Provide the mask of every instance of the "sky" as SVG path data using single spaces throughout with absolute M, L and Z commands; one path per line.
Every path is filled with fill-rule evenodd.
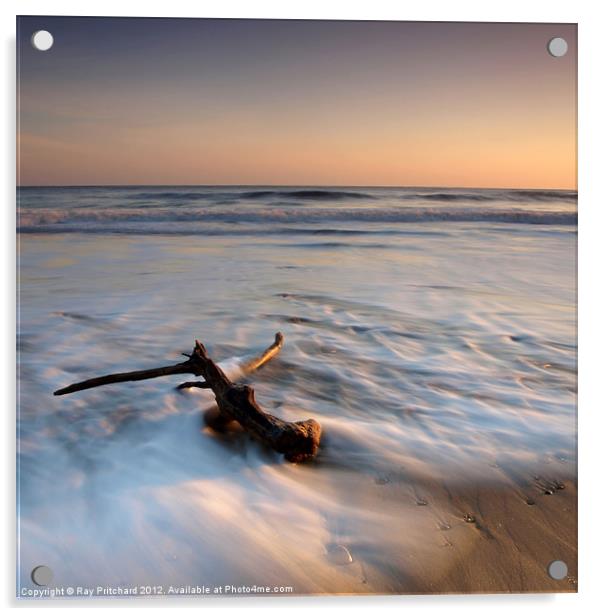
M 576 63 L 577 26 L 569 24 L 513 24 L 109 18 L 32 17 L 18 17 L 17 39 L 18 147 L 18 184 L 23 185 L 171 185 L 182 184 L 518 187 L 576 189 Z M 54 47 L 43 53 L 32 48 L 30 35 L 43 28 L 54 35 Z M 568 55 L 556 59 L 547 52 L 547 42 L 558 35 L 568 40 Z

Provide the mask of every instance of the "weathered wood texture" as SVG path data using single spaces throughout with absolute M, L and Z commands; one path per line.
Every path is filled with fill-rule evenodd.
M 321 429 L 319 423 L 312 419 L 295 422 L 286 422 L 264 411 L 255 400 L 254 390 L 246 385 L 238 385 L 232 382 L 223 371 L 209 356 L 204 346 L 196 340 L 194 349 L 186 361 L 173 365 L 153 369 L 107 375 L 83 381 L 55 391 L 53 395 L 64 395 L 87 389 L 114 383 L 136 381 L 177 374 L 191 374 L 202 377 L 204 381 L 197 381 L 182 383 L 180 389 L 195 387 L 211 389 L 215 397 L 219 411 L 208 423 L 217 429 L 225 429 L 231 421 L 236 421 L 250 434 L 276 451 L 284 454 L 286 459 L 293 462 L 298 462 L 314 458 L 319 448 Z M 273 344 L 259 356 L 243 364 L 242 369 L 247 374 L 257 369 L 276 356 L 282 347 L 283 337 L 281 333 L 277 333 Z

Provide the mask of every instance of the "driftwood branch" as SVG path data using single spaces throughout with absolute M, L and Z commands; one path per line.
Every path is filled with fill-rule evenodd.
M 196 373 L 191 371 L 190 360 L 179 364 L 152 369 L 122 373 L 111 374 L 86 380 L 55 391 L 54 395 L 59 396 L 76 392 L 109 384 L 125 382 L 145 380 L 168 375 Z
M 253 436 L 284 455 L 287 460 L 297 462 L 313 458 L 318 450 L 321 434 L 321 426 L 313 419 L 296 422 L 286 422 L 264 411 L 255 400 L 254 390 L 246 385 L 238 385 L 232 382 L 218 365 L 209 357 L 205 348 L 200 342 L 195 341 L 195 348 L 187 360 L 175 365 L 146 370 L 108 375 L 87 380 L 55 391 L 54 395 L 63 395 L 91 388 L 119 382 L 136 381 L 176 374 L 190 374 L 203 377 L 203 381 L 188 382 L 181 384 L 179 388 L 199 387 L 212 390 L 218 406 L 218 412 L 210 424 L 218 428 L 222 428 L 232 421 L 236 421 Z M 281 349 L 283 342 L 283 335 L 278 333 L 275 338 L 275 342 L 259 356 L 243 364 L 243 372 L 248 373 L 259 368 L 275 356 Z
M 210 388 L 209 384 L 204 381 L 188 381 L 178 385 L 176 389 L 181 390 L 193 388 L 209 389 Z
M 249 374 L 259 369 L 278 354 L 282 347 L 284 338 L 282 334 L 279 331 L 275 336 L 275 341 L 261 354 L 246 361 L 240 366 L 241 372 L 245 375 Z M 188 381 L 177 386 L 178 391 L 179 390 L 194 388 L 210 389 L 209 384 L 204 381 Z M 191 359 L 192 355 L 184 354 Z

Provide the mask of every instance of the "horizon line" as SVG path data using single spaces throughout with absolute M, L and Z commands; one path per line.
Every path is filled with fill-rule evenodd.
M 381 188 L 402 189 L 450 189 L 473 190 L 498 190 L 555 191 L 578 192 L 578 187 L 570 188 L 546 187 L 531 187 L 471 186 L 423 185 L 376 185 L 366 184 L 362 185 L 348 184 L 264 184 L 260 183 L 252 184 L 193 184 L 177 184 L 163 183 L 155 184 L 134 184 L 17 184 L 15 188 L 119 188 L 164 187 L 195 187 L 218 188 L 252 188 L 256 187 L 279 188 L 368 188 L 377 189 Z

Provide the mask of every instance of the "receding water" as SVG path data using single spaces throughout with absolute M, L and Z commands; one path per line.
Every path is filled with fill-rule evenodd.
M 441 558 L 426 539 L 448 523 L 424 519 L 421 497 L 412 487 L 424 477 L 445 477 L 448 482 L 479 481 L 494 468 L 527 473 L 548 462 L 574 471 L 576 448 L 576 194 L 553 191 L 488 191 L 440 189 L 141 187 L 135 188 L 28 189 L 20 190 L 19 451 L 20 576 L 24 581 L 36 564 L 52 567 L 56 584 L 292 584 L 297 592 L 374 591 L 403 590 L 403 580 L 418 549 L 425 558 Z M 324 426 L 323 446 L 315 464 L 293 466 L 243 435 L 218 436 L 203 425 L 202 410 L 211 407 L 211 395 L 204 391 L 175 392 L 178 377 L 110 386 L 57 398 L 54 389 L 94 375 L 177 363 L 199 338 L 234 377 L 239 360 L 268 346 L 277 330 L 285 334 L 281 355 L 249 378 L 264 409 L 290 421 L 314 417 Z M 382 499 L 379 490 L 395 481 L 399 497 Z M 408 567 L 390 565 L 393 551 Z

